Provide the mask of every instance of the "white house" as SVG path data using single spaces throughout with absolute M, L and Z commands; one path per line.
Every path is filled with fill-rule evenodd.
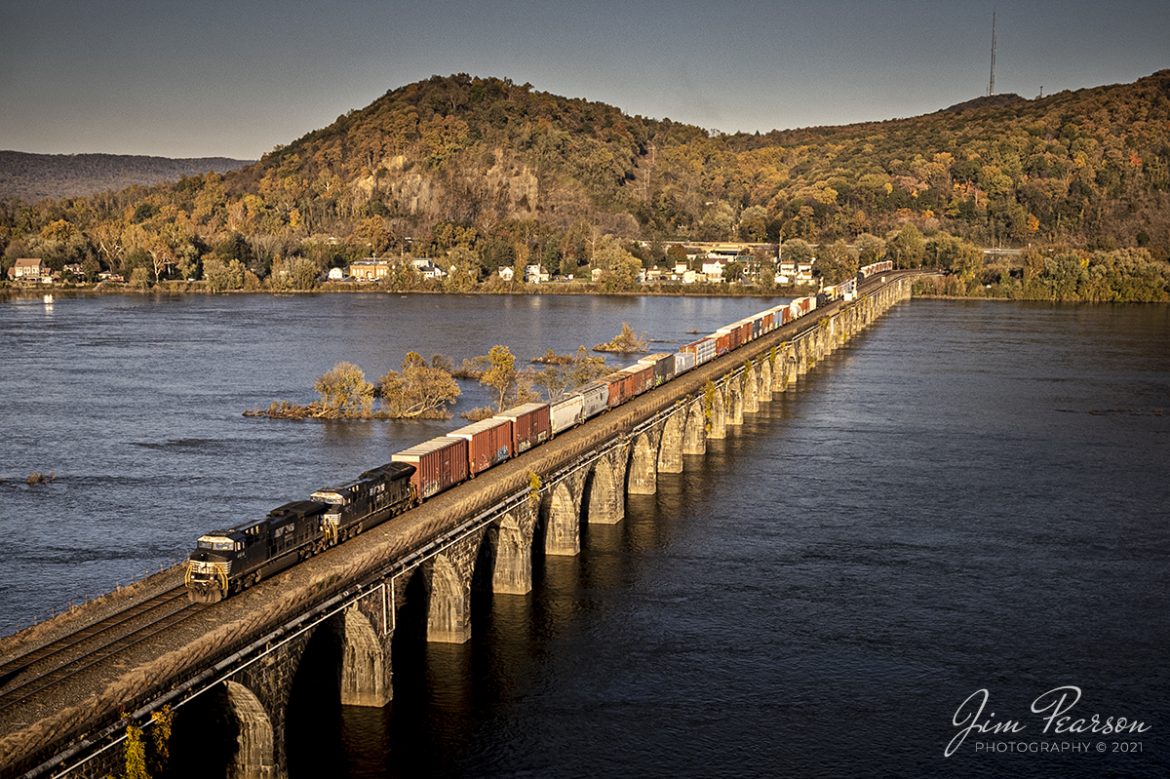
M 436 266 L 430 258 L 418 258 L 410 260 L 413 266 L 423 277 L 429 279 L 440 279 L 448 275 L 447 272 Z
M 708 282 L 719 283 L 723 282 L 724 262 L 717 259 L 706 261 L 702 264 L 701 272 Z
M 514 278 L 514 269 L 509 266 L 500 266 L 497 271 L 498 277 L 504 281 L 511 282 Z
M 551 275 L 539 264 L 526 265 L 525 272 L 525 283 L 542 283 L 550 281 Z
M 333 281 L 340 281 L 344 279 L 345 275 L 344 270 L 338 267 L 334 267 L 329 270 L 327 276 L 328 280 Z

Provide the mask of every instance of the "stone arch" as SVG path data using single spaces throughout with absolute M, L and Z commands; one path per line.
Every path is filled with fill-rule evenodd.
M 726 382 L 725 392 L 727 396 L 726 419 L 726 424 L 730 426 L 743 425 L 744 409 L 742 385 L 741 377 L 735 375 Z
M 236 725 L 236 752 L 228 766 L 227 779 L 273 779 L 276 775 L 275 767 L 273 726 L 267 712 L 255 694 L 247 686 L 227 679 L 225 686 L 227 706 Z
M 681 473 L 683 469 L 683 441 L 685 424 L 686 410 L 681 409 L 669 417 L 663 426 L 658 455 L 657 470 L 663 473 Z
M 574 556 L 580 553 L 580 518 L 578 506 L 565 481 L 561 481 L 554 488 L 548 500 L 546 512 L 545 553 L 549 555 L 559 555 Z
M 753 364 L 749 361 L 741 374 L 741 378 L 743 397 L 743 411 L 746 413 L 756 413 L 759 409 L 759 403 L 757 395 L 757 373 Z
M 427 641 L 442 643 L 463 643 L 470 639 L 470 617 L 469 594 L 458 572 L 450 560 L 443 554 L 437 554 L 432 563 L 427 614 Z
M 383 645 L 368 617 L 354 605 L 345 610 L 342 628 L 342 660 L 340 689 L 341 705 L 348 705 L 380 708 L 387 705 L 392 698 L 392 688 L 386 655 Z
M 760 361 L 759 371 L 758 390 L 757 394 L 759 402 L 770 402 L 772 398 L 773 379 L 772 376 L 772 361 L 767 354 Z M 776 360 L 780 360 L 778 354 Z
M 723 390 L 717 389 L 714 394 L 711 402 L 710 417 L 710 426 L 706 431 L 706 439 L 722 439 L 726 437 L 726 427 L 727 423 L 726 414 L 726 407 Z
M 651 495 L 657 492 L 657 461 L 655 449 L 647 432 L 637 435 L 631 450 L 627 487 L 628 494 Z
M 706 419 L 701 398 L 690 402 L 686 417 L 682 449 L 683 455 L 700 455 L 705 454 L 707 433 L 706 428 Z
M 602 456 L 594 463 L 588 482 L 588 498 L 587 521 L 592 524 L 615 524 L 624 518 L 624 501 L 619 486 L 621 481 L 614 473 L 615 469 L 608 456 Z
M 532 590 L 532 540 L 526 537 L 517 520 L 512 513 L 506 513 L 500 521 L 492 577 L 492 589 L 494 593 L 524 595 Z

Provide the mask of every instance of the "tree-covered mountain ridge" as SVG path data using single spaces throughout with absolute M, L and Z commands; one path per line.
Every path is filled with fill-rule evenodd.
M 137 184 L 145 185 L 176 181 L 185 176 L 201 175 L 209 171 L 222 173 L 249 165 L 255 160 L 241 160 L 219 157 L 197 158 L 171 158 L 152 156 L 109 154 L 43 154 L 0 150 L 0 198 L 9 197 L 31 202 L 47 198 L 79 197 L 109 190 L 119 190 Z
M 782 234 L 816 241 L 890 229 L 908 220 L 988 243 L 1064 241 L 1085 245 L 1156 245 L 1163 257 L 1170 239 L 1170 73 L 1169 69 L 1128 84 L 1069 91 L 1034 100 L 1004 95 L 982 98 L 916 118 L 761 134 L 716 135 L 690 125 L 633 117 L 605 104 L 562 98 L 499 79 L 436 78 L 391 91 L 371 105 L 270 154 L 242 177 L 251 188 L 287 207 L 310 203 L 310 217 L 327 222 L 348 211 L 376 213 L 411 226 L 434 220 L 486 226 L 511 218 L 548 220 L 565 226 L 578 219 L 633 237 L 766 240 Z
M 124 267 L 132 251 L 194 269 L 208 252 L 239 259 L 263 278 L 275 257 L 305 256 L 323 267 L 372 252 L 407 249 L 417 254 L 468 248 L 487 270 L 529 258 L 563 270 L 588 260 L 600 234 L 659 241 L 803 239 L 816 244 L 913 226 L 929 235 L 941 230 L 983 245 L 1065 244 L 1083 248 L 1146 247 L 1157 260 L 1170 257 L 1170 69 L 1132 83 L 1061 92 L 1034 101 L 1006 94 L 974 100 L 926 115 L 886 121 L 751 134 L 721 134 L 678 122 L 631 116 L 607 104 L 564 98 L 504 79 L 455 75 L 404 85 L 238 170 L 83 198 L 30 205 L 8 202 L 0 208 L 0 236 L 6 256 L 74 257 L 91 250 L 107 268 Z

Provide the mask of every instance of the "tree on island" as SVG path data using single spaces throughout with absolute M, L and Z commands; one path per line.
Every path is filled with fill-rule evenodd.
M 389 371 L 379 381 L 379 392 L 382 406 L 380 415 L 395 419 L 448 419 L 451 415 L 448 407 L 453 406 L 461 394 L 461 389 L 445 365 L 448 361 L 440 355 L 436 355 L 429 366 L 422 356 L 415 352 L 409 352 L 404 359 L 400 371 Z
M 374 386 L 367 381 L 361 368 L 350 362 L 343 361 L 338 363 L 331 369 L 317 379 L 313 388 L 320 394 L 320 416 L 331 418 L 353 418 L 368 417 L 372 409 L 374 398 Z
M 626 353 L 643 353 L 647 351 L 648 341 L 644 335 L 640 336 L 635 333 L 631 325 L 627 322 L 623 322 L 621 331 L 618 336 L 606 343 L 598 344 L 593 347 L 594 351 L 603 352 Z

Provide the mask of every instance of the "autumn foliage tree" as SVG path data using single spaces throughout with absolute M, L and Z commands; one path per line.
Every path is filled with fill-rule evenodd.
M 371 413 L 374 397 L 374 386 L 367 381 L 361 368 L 353 363 L 344 361 L 336 364 L 316 380 L 314 387 L 320 396 L 321 416 L 332 418 L 350 418 L 367 416 Z
M 378 382 L 378 393 L 381 399 L 382 415 L 395 419 L 445 419 L 451 416 L 450 409 L 461 395 L 461 389 L 449 371 L 436 356 L 429 366 L 422 356 L 415 352 L 409 352 L 404 359 L 400 371 L 388 371 Z

